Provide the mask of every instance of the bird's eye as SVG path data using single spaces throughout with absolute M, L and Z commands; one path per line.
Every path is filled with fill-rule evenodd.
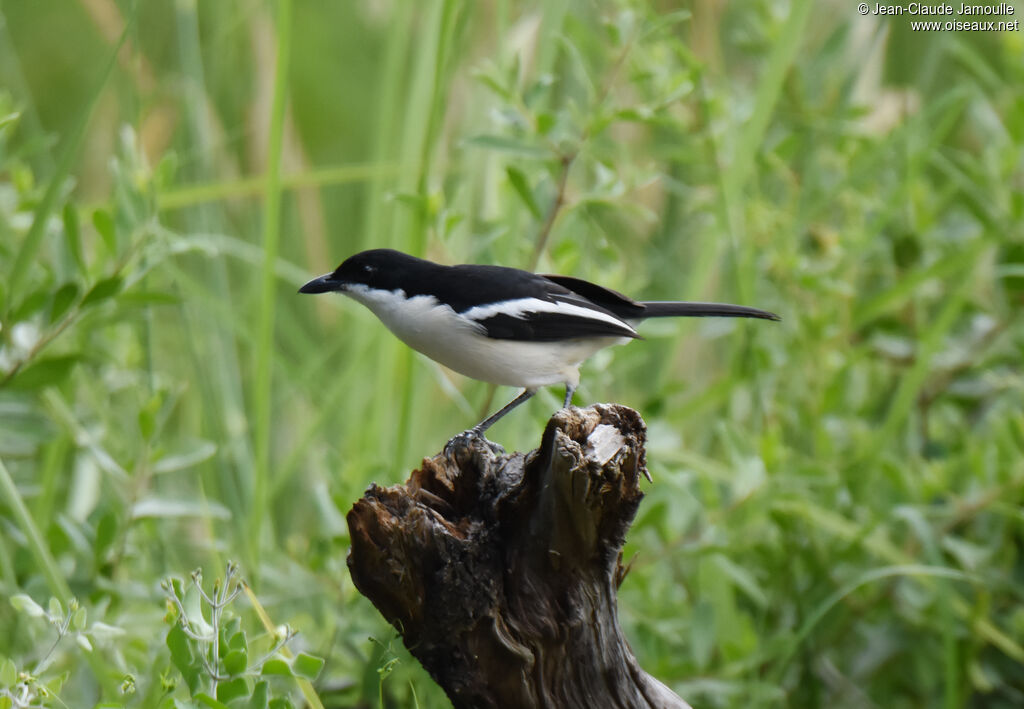
M 377 267 L 370 264 L 364 264 L 362 267 L 363 272 L 369 275 L 374 273 L 377 271 Z

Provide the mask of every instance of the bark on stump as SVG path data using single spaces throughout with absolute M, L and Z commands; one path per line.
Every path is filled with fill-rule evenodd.
M 572 408 L 558 412 L 547 424 L 539 449 L 526 454 L 497 455 L 481 441 L 456 441 L 447 452 L 425 460 L 405 485 L 381 488 L 373 484 L 347 515 L 352 542 L 348 565 L 356 586 L 400 632 L 408 649 L 441 685 L 456 708 L 689 708 L 685 702 L 639 667 L 617 623 L 616 591 L 624 576 L 620 550 L 642 497 L 638 479 L 645 474 L 645 425 L 637 412 L 618 405 L 597 405 L 587 409 Z

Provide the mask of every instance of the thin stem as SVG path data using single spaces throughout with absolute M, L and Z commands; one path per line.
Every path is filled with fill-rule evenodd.
M 263 230 L 264 257 L 261 282 L 261 295 L 256 352 L 254 407 L 254 433 L 255 463 L 253 473 L 253 491 L 250 509 L 250 535 L 252 571 L 257 574 L 262 524 L 267 514 L 267 498 L 270 443 L 272 389 L 271 385 L 276 284 L 275 268 L 279 250 L 281 197 L 281 163 L 287 95 L 291 32 L 291 0 L 278 0 L 276 66 L 271 120 L 268 139 L 268 160 L 264 193 Z
M 5 500 L 19 526 L 27 538 L 28 544 L 37 565 L 44 576 L 51 591 L 66 608 L 72 597 L 69 586 L 61 573 L 12 478 L 0 458 L 0 498 Z
M 205 656 L 202 656 L 203 662 L 211 678 L 214 696 L 216 696 L 216 690 L 218 683 L 222 679 L 219 674 L 218 670 L 219 664 L 219 640 L 220 620 L 222 608 L 219 602 L 222 596 L 222 591 L 227 587 L 226 581 L 223 587 L 219 587 L 215 584 L 213 595 L 217 602 L 212 604 L 211 615 L 211 622 L 213 629 L 213 636 L 211 644 L 211 656 L 213 664 L 212 668 L 207 663 Z
M 192 639 L 198 642 L 211 642 L 212 638 L 209 636 L 204 636 L 194 632 L 191 627 L 187 614 L 181 601 L 173 591 L 169 594 L 169 598 L 178 612 L 180 625 L 184 633 Z
M 33 676 L 37 676 L 46 669 L 50 658 L 66 634 L 71 622 L 73 613 L 69 605 L 68 609 L 65 613 L 64 617 L 61 622 L 57 627 L 57 636 L 48 650 L 39 660 L 36 664 L 31 673 Z
M 533 272 L 537 268 L 539 261 L 547 246 L 553 226 L 566 202 L 566 189 L 571 168 L 580 151 L 577 150 L 570 154 L 565 154 L 560 157 L 560 163 L 561 167 L 556 188 L 554 199 L 543 223 L 537 235 L 534 248 L 527 269 Z
M 252 197 L 264 193 L 268 179 L 267 173 L 233 180 L 186 185 L 165 191 L 157 196 L 158 211 L 166 211 L 188 207 L 204 203 Z M 279 177 L 282 191 L 295 191 L 311 187 L 333 186 L 383 177 L 391 177 L 400 174 L 400 166 L 392 163 L 347 164 L 309 170 Z
M 293 638 L 299 633 L 289 628 L 288 629 L 284 636 L 280 638 L 274 646 L 258 660 L 250 665 L 250 669 L 262 667 L 262 665 L 276 654 Z

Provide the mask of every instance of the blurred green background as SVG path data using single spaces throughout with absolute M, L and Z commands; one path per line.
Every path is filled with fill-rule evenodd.
M 391 484 L 514 392 L 463 379 L 408 351 L 356 302 L 296 295 L 298 286 L 360 249 L 385 245 L 448 263 L 496 263 L 584 277 L 642 298 L 745 302 L 781 313 L 782 324 L 703 320 L 648 323 L 645 341 L 603 352 L 585 365 L 577 404 L 611 400 L 637 408 L 648 422 L 653 480 L 627 544 L 635 563 L 620 592 L 620 619 L 642 666 L 698 707 L 1024 707 L 1024 43 L 1024 32 L 913 32 L 910 17 L 861 16 L 853 3 L 536 0 L 57 2 L 6 1 L 0 17 L 0 706 L 200 707 L 213 682 L 189 686 L 169 648 L 163 580 L 203 568 L 207 589 L 234 559 L 272 621 L 300 631 L 289 647 L 327 660 L 313 686 L 324 707 L 443 707 L 449 704 L 347 577 L 345 513 L 369 483 Z M 490 436 L 510 449 L 531 449 L 563 393 L 552 388 L 494 428 Z M 272 644 L 244 596 L 230 607 L 253 644 Z M 268 684 L 277 707 L 304 702 L 296 682 L 281 676 Z M 233 706 L 264 706 L 250 671 Z

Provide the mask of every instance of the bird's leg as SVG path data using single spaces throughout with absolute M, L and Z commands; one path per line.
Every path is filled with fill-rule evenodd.
M 527 388 L 518 396 L 499 410 L 484 420 L 479 423 L 470 430 L 476 434 L 482 436 L 487 429 L 512 410 L 529 399 L 536 393 L 536 389 Z
M 529 399 L 536 393 L 536 389 L 527 388 L 514 399 L 499 410 L 470 429 L 453 437 L 445 446 L 445 453 L 449 452 L 454 446 L 467 443 L 470 439 L 481 439 L 490 446 L 492 451 L 496 453 L 504 453 L 504 448 L 492 443 L 486 439 L 485 432 L 496 422 L 512 410 Z
M 569 408 L 572 402 L 573 395 L 576 389 L 574 385 L 567 383 L 566 386 L 566 390 L 563 408 Z

